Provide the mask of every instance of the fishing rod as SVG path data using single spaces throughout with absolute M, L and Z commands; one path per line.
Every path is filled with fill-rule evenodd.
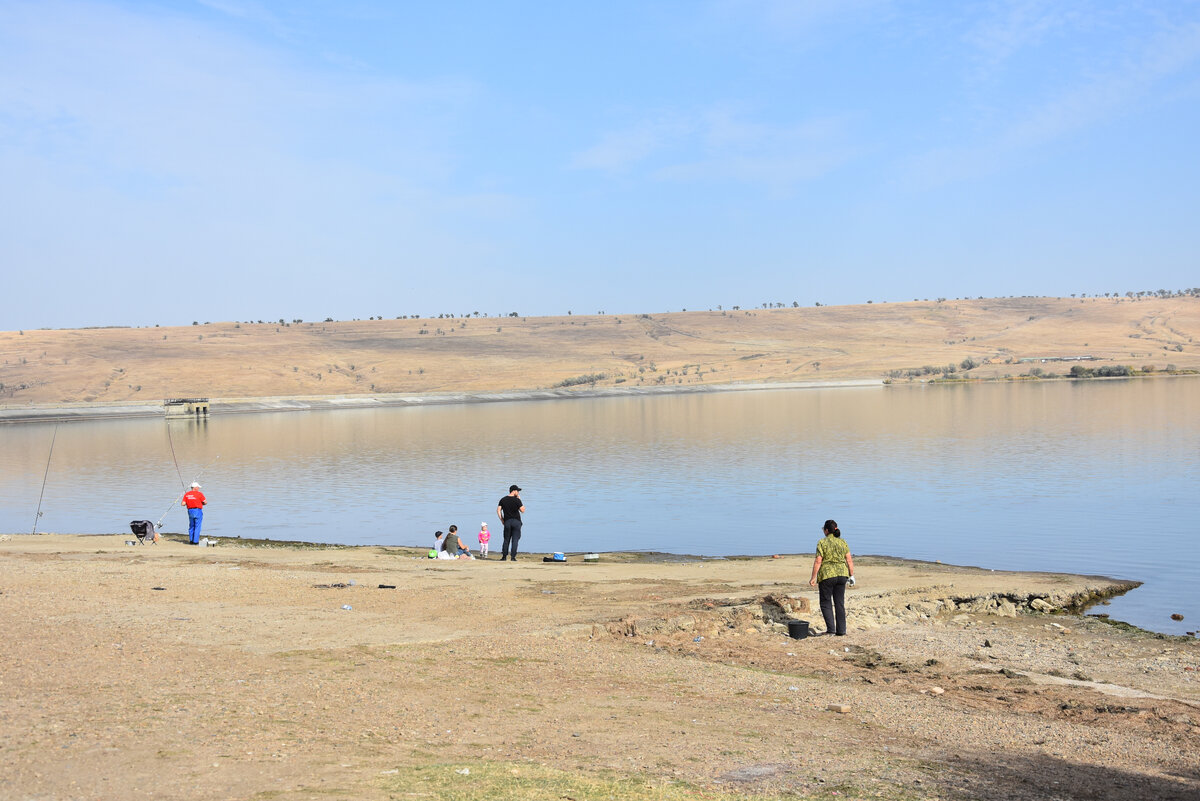
M 184 492 L 176 498 L 173 504 L 167 508 L 159 519 L 154 525 L 155 529 L 160 528 L 162 523 L 166 516 L 174 507 L 179 505 L 183 497 L 187 490 L 185 486 Z M 219 454 L 215 459 L 203 468 L 193 479 L 193 483 L 198 483 L 200 477 L 222 457 Z
M 53 430 L 52 440 L 45 470 L 43 481 L 41 488 L 36 515 L 31 534 L 36 535 L 38 521 L 43 514 L 41 510 L 45 487 L 47 482 L 49 469 L 51 461 L 55 443 L 58 425 L 56 423 Z

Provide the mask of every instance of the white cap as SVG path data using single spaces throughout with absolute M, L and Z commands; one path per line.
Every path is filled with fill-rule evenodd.
M 201 484 L 194 482 L 191 484 L 191 488 L 196 489 L 197 489 L 201 488 Z
M 488 524 L 485 520 L 484 522 L 481 523 L 481 526 L 486 528 Z

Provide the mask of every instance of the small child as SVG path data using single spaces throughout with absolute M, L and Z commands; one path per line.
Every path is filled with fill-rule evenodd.
M 490 534 L 487 523 L 483 522 L 481 525 L 481 529 L 478 535 L 478 539 L 481 557 L 486 560 L 489 550 Z

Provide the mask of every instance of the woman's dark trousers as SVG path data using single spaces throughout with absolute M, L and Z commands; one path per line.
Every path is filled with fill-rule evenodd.
M 827 632 L 842 635 L 846 635 L 846 618 L 844 598 L 848 578 L 844 576 L 837 576 L 820 581 L 818 586 L 819 590 L 820 606 Z

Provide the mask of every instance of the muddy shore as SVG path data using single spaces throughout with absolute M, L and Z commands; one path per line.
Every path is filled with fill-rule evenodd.
M 0 797 L 73 799 L 546 798 L 941 798 L 1188 799 L 1200 796 L 1200 641 L 1146 633 L 1066 610 L 1129 588 L 1129 584 L 1100 577 L 1003 572 L 873 557 L 858 558 L 858 585 L 849 592 L 850 635 L 790 640 L 785 620 L 805 619 L 821 630 L 815 590 L 807 586 L 811 556 L 658 562 L 606 553 L 598 564 L 543 564 L 537 554 L 518 561 L 431 562 L 414 549 L 254 547 L 229 541 L 205 550 L 174 542 L 129 548 L 126 536 L 19 535 L 1 538 L 0 618 L 7 646 L 0 653 L 0 738 L 5 756 Z

